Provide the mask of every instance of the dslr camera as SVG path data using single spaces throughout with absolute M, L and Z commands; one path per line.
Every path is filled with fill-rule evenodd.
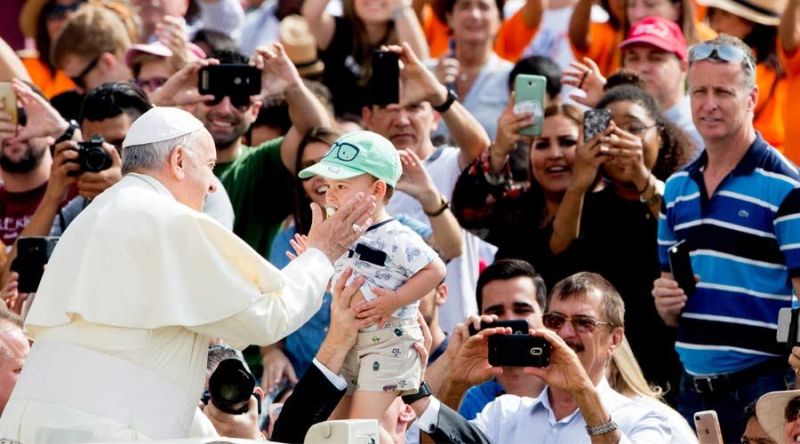
M 209 378 L 208 389 L 203 395 L 202 401 L 207 404 L 209 400 L 221 411 L 235 415 L 246 413 L 248 409 L 247 405 L 251 396 L 257 397 L 259 413 L 261 413 L 261 403 L 258 395 L 254 393 L 256 382 L 255 378 L 239 359 L 229 358 L 221 361 Z
M 112 164 L 112 159 L 103 147 L 104 140 L 100 135 L 95 135 L 87 141 L 78 142 L 78 162 L 80 169 L 77 175 L 87 172 L 99 172 L 110 168 Z

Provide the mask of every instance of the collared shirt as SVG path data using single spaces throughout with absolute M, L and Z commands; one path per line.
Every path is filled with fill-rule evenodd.
M 725 177 L 711 196 L 707 196 L 703 173 L 708 159 L 706 151 L 684 170 L 674 174 L 667 182 L 659 223 L 658 245 L 662 271 L 670 271 L 667 250 L 678 241 L 686 240 L 690 249 L 693 272 L 700 277 L 696 292 L 689 298 L 680 317 L 676 348 L 687 371 L 696 375 L 711 375 L 738 371 L 773 357 L 784 357 L 784 351 L 775 340 L 779 308 L 790 307 L 793 297 L 792 278 L 800 275 L 800 176 L 794 166 L 758 135 L 733 171 Z
M 471 423 L 477 426 L 493 444 L 567 444 L 590 443 L 591 439 L 586 430 L 586 424 L 579 409 L 557 421 L 549 401 L 549 386 L 538 397 L 532 398 L 513 395 L 503 395 L 487 405 L 484 409 Z M 666 417 L 648 405 L 627 398 L 612 389 L 604 378 L 596 387 L 602 403 L 614 422 L 618 425 L 622 435 L 620 443 L 668 443 L 671 438 L 671 431 Z M 439 402 L 432 399 L 428 408 L 420 417 L 420 429 L 431 430 L 438 419 Z

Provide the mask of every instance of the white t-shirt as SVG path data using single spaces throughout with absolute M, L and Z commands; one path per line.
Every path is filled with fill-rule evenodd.
M 462 229 L 462 255 L 451 260 L 447 265 L 446 283 L 448 287 L 448 298 L 439 311 L 439 323 L 444 331 L 450 332 L 456 324 L 464 321 L 469 315 L 477 313 L 475 294 L 478 275 L 478 263 L 481 249 L 488 250 L 487 259 L 492 259 L 496 248 L 482 241 L 475 236 Z M 459 163 L 460 149 L 447 146 L 439 148 L 424 160 L 423 164 L 438 190 L 450 201 L 454 188 L 461 171 Z M 418 201 L 406 193 L 396 191 L 386 209 L 393 215 L 406 214 L 420 221 L 429 221 Z
M 367 279 L 361 289 L 364 298 L 369 301 L 374 300 L 376 296 L 371 289 L 376 287 L 394 290 L 402 286 L 411 277 L 434 260 L 437 255 L 417 233 L 394 219 L 389 219 L 370 226 L 349 250 L 334 263 L 335 273 L 333 279 L 334 283 L 348 267 L 353 269 L 352 279 L 358 276 L 363 276 Z M 401 307 L 392 314 L 393 317 L 403 319 L 416 317 L 419 299 L 410 304 Z

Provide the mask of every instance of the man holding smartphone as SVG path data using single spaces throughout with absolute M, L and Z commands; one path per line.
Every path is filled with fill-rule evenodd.
M 676 348 L 685 370 L 680 387 L 678 410 L 691 423 L 695 411 L 714 410 L 718 413 L 725 442 L 737 442 L 743 431 L 742 413 L 746 405 L 765 392 L 785 389 L 789 371 L 783 346 L 776 341 L 776 326 L 779 309 L 790 306 L 800 287 L 800 177 L 795 167 L 763 139 L 753 126 L 754 111 L 760 93 L 756 84 L 756 62 L 748 46 L 734 37 L 724 35 L 693 47 L 689 52 L 689 90 L 694 123 L 703 138 L 706 149 L 700 158 L 667 180 L 658 233 L 662 275 L 654 283 L 653 293 L 657 310 L 666 324 L 677 328 Z M 668 250 L 682 240 L 691 252 L 691 266 L 699 279 L 696 291 L 688 298 L 670 271 Z

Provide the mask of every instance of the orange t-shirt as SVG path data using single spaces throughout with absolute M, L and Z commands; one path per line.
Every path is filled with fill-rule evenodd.
M 450 30 L 446 23 L 441 22 L 434 12 L 430 5 L 425 4 L 422 11 L 423 19 L 423 29 L 429 48 L 429 53 L 431 58 L 439 58 L 445 55 L 449 50 L 449 46 Z
M 522 10 L 520 9 L 511 17 L 503 22 L 495 41 L 494 48 L 495 53 L 502 58 L 514 63 L 520 60 L 525 50 L 538 32 L 538 27 L 530 28 L 524 22 L 522 16 Z
M 33 83 L 41 90 L 45 96 L 49 99 L 56 95 L 70 90 L 75 89 L 75 85 L 69 77 L 60 69 L 56 71 L 55 76 L 52 75 L 46 66 L 39 58 L 33 57 L 26 57 L 21 59 L 22 62 L 29 74 Z
M 754 119 L 754 126 L 770 144 L 781 151 L 784 150 L 785 131 L 784 122 L 784 115 L 786 111 L 787 97 L 787 83 L 786 78 L 777 79 L 775 71 L 759 63 L 756 67 L 756 80 L 759 91 L 759 100 L 756 106 L 756 115 Z
M 782 45 L 779 40 L 778 45 L 778 53 L 787 74 L 785 81 L 786 85 L 786 98 L 784 108 L 785 116 L 796 116 L 794 121 L 785 127 L 785 131 L 784 154 L 793 162 L 797 165 L 800 165 L 800 121 L 797 120 L 800 115 L 800 99 L 800 48 L 796 48 L 794 52 L 790 54 L 785 52 Z M 788 97 L 795 97 L 796 99 L 788 101 Z
M 591 22 L 589 31 L 590 39 L 589 46 L 586 51 L 579 51 L 572 42 L 569 42 L 576 60 L 582 63 L 584 57 L 590 57 L 598 66 L 602 74 L 606 77 L 615 72 L 621 67 L 621 53 L 619 46 L 623 39 L 623 34 L 622 30 L 616 30 L 607 22 Z

